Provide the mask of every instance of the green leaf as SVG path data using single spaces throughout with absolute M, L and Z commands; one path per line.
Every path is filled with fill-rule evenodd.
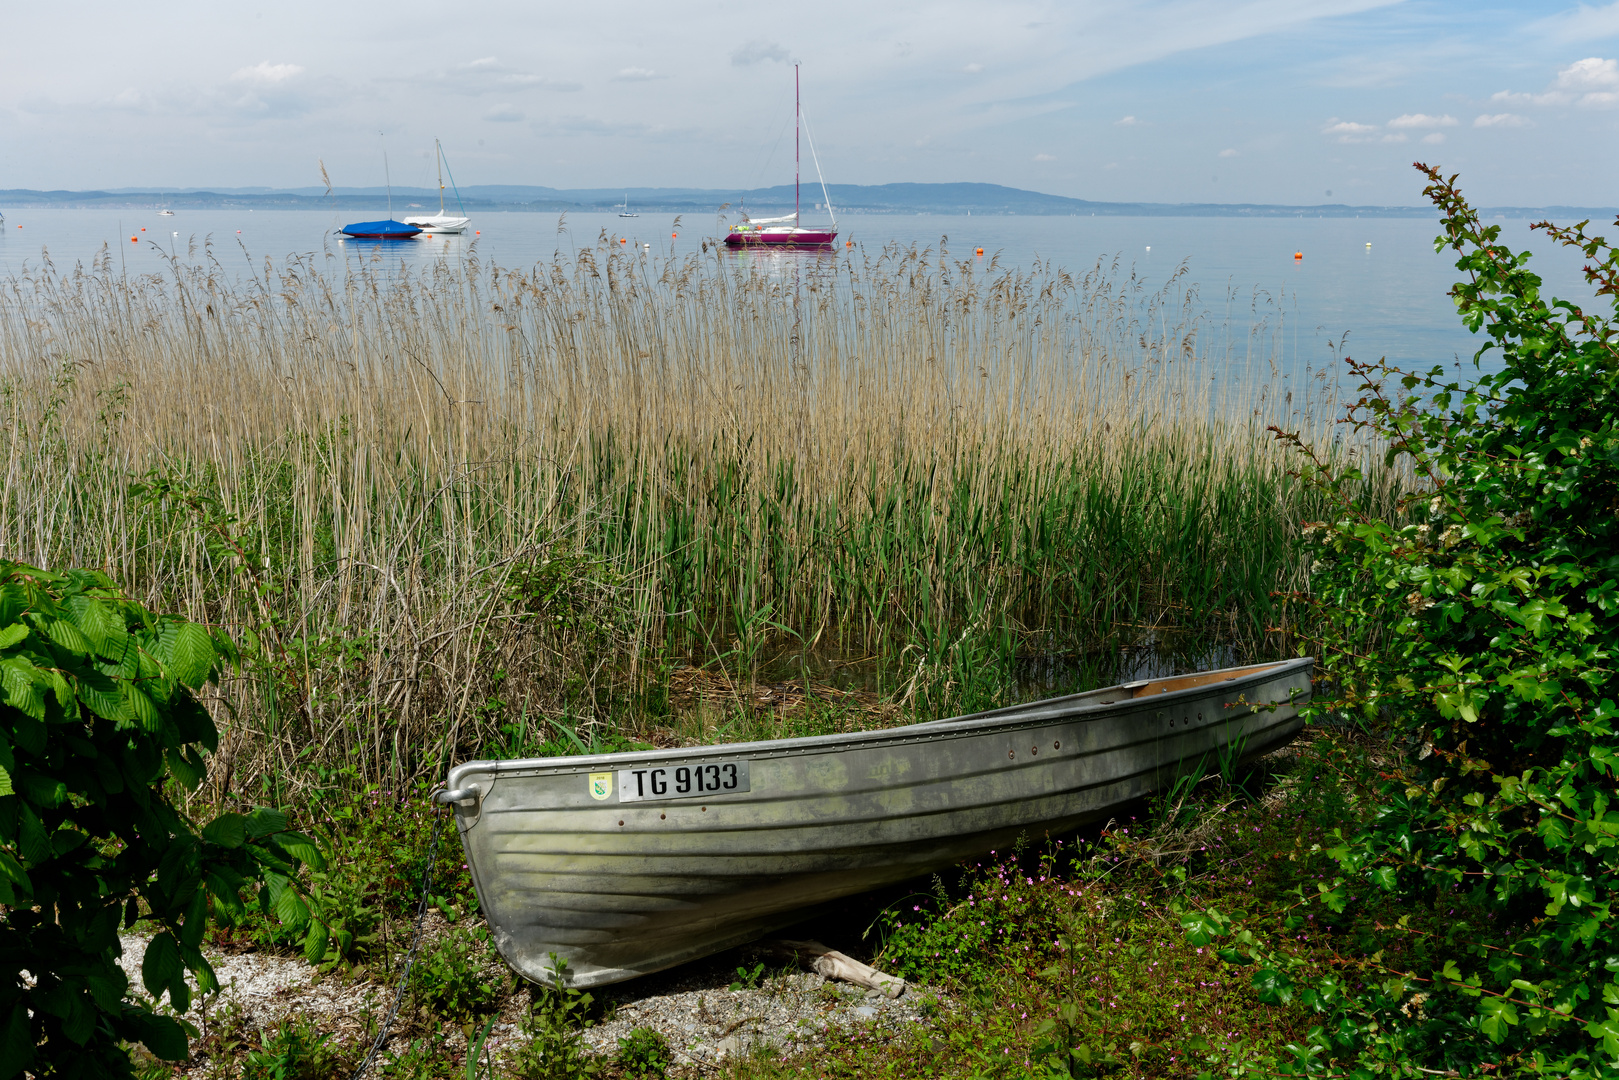
M 10 774 L 3 766 L 0 766 L 0 797 L 12 795 L 14 791 Z
M 1607 1018 L 1591 1021 L 1585 1027 L 1586 1033 L 1595 1039 L 1600 1040 L 1604 1052 L 1610 1058 L 1619 1058 L 1619 1009 L 1606 1008 Z
M 215 818 L 203 828 L 202 835 L 205 840 L 226 848 L 238 848 L 245 842 L 247 831 L 247 823 L 243 815 L 236 813 L 225 813 Z
M 163 718 L 152 701 L 142 690 L 131 683 L 125 683 L 122 688 L 123 692 L 123 702 L 129 715 L 134 718 L 142 730 L 150 734 L 159 734 L 163 729 Z
M 0 630 L 0 649 L 10 648 L 27 638 L 29 631 L 27 626 L 21 623 L 15 623 Z
M 291 857 L 304 863 L 314 869 L 324 869 L 325 860 L 316 842 L 304 833 L 287 831 L 273 836 L 271 842 Z
M 164 932 L 153 937 L 147 946 L 141 965 L 142 980 L 148 993 L 155 997 L 160 997 L 164 991 L 184 970 L 178 943 L 170 933 Z
M 166 1061 L 183 1061 L 189 1057 L 189 1044 L 185 1030 L 177 1020 L 138 1010 L 131 1010 L 129 1015 L 140 1041 L 154 1056 Z
M 93 655 L 94 650 L 92 644 L 79 628 L 63 619 L 56 619 L 51 622 L 47 631 L 52 641 L 60 647 L 78 655 L 85 656 Z
M 202 627 L 193 623 L 186 623 L 179 628 L 174 641 L 172 657 L 169 663 L 169 673 L 181 683 L 193 689 L 201 688 L 213 667 L 216 656 L 212 636 Z
M 248 815 L 246 821 L 248 838 L 258 839 L 277 832 L 285 831 L 288 827 L 288 818 L 283 812 L 268 808 L 257 808 Z
M 1286 1004 L 1293 996 L 1294 984 L 1287 976 L 1272 968 L 1263 968 L 1252 977 L 1252 986 L 1260 1000 L 1266 1004 L 1277 1005 Z
M 34 1062 L 34 1041 L 26 1005 L 20 1001 L 13 1006 L 0 1034 L 0 1080 L 9 1080 L 20 1073 Z
M 319 964 L 326 954 L 329 943 L 329 932 L 327 927 L 319 921 L 314 921 L 311 925 L 304 944 L 304 954 L 306 961 L 312 964 Z
M 32 719 L 43 720 L 45 716 L 44 696 L 34 677 L 37 669 L 23 657 L 17 656 L 0 660 L 0 686 L 6 703 Z
M 1499 997 L 1485 997 L 1479 1003 L 1480 1027 L 1488 1038 L 1498 1044 L 1505 1040 L 1508 1026 L 1518 1024 L 1518 1016 L 1516 1008 L 1511 1002 Z

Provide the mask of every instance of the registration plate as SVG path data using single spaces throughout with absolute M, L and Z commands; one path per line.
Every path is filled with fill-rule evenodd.
M 672 766 L 654 766 L 620 770 L 618 774 L 618 802 L 651 801 L 704 797 L 750 791 L 749 761 L 739 760 Z

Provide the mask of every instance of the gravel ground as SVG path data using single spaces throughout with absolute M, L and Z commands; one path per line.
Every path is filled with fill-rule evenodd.
M 897 999 L 809 972 L 777 969 L 753 989 L 730 990 L 737 965 L 754 958 L 748 950 L 739 950 L 655 975 L 593 991 L 606 1019 L 583 1032 L 583 1042 L 594 1052 L 611 1058 L 620 1038 L 636 1028 L 652 1028 L 668 1040 L 679 1074 L 698 1077 L 713 1072 L 725 1058 L 767 1045 L 787 1054 L 820 1046 L 831 1036 L 857 1029 L 875 1041 L 891 1040 L 913 1025 L 927 1024 L 925 1004 L 941 996 L 929 989 L 911 986 Z M 290 1017 L 313 1020 L 318 1030 L 334 1033 L 338 1042 L 353 1045 L 365 1039 L 366 1021 L 391 1005 L 394 986 L 377 981 L 319 977 L 303 960 L 256 953 L 208 955 L 221 984 L 220 993 L 196 1004 L 189 1017 L 205 1032 L 222 1018 L 253 1031 L 270 1028 Z M 508 1056 L 523 1039 L 518 1023 L 526 995 L 509 996 L 486 1043 L 496 1062 Z M 121 963 L 137 988 L 146 939 L 128 934 Z M 434 914 L 425 929 L 430 936 L 445 932 L 449 925 Z M 190 1072 L 200 1077 L 210 1064 L 198 1055 Z M 447 1033 L 460 1054 L 465 1050 L 459 1029 Z M 389 1049 L 404 1050 L 404 1040 L 394 1040 Z M 511 977 L 503 966 L 499 977 Z

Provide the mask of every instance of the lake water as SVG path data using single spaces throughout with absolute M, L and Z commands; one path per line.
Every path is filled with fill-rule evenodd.
M 1184 263 L 1205 307 L 1239 342 L 1250 325 L 1283 326 L 1284 348 L 1292 361 L 1320 365 L 1331 360 L 1330 344 L 1348 335 L 1347 353 L 1365 359 L 1383 356 L 1403 366 L 1429 366 L 1471 356 L 1482 342 L 1464 329 L 1446 292 L 1457 278 L 1453 252 L 1434 253 L 1435 219 L 958 216 L 843 215 L 839 235 L 869 252 L 890 242 L 937 246 L 945 236 L 953 258 L 969 258 L 981 246 L 985 265 L 998 255 L 1002 266 L 1030 267 L 1037 259 L 1083 273 L 1100 259 L 1117 260 L 1152 288 L 1165 283 Z M 342 222 L 371 215 L 304 211 L 196 210 L 162 218 L 153 210 L 13 210 L 0 234 L 0 275 L 38 266 L 44 249 L 59 270 L 90 262 L 105 243 L 130 274 L 160 270 L 159 247 L 184 254 L 191 242 L 213 237 L 216 258 L 226 265 L 250 255 L 255 262 L 327 249 L 349 258 L 416 263 L 476 254 L 504 266 L 523 267 L 595 242 L 602 233 L 661 251 L 693 251 L 703 239 L 724 235 L 718 219 L 683 217 L 676 232 L 674 215 L 650 214 L 628 219 L 602 213 L 555 215 L 517 212 L 478 213 L 467 236 L 392 243 L 340 242 L 334 233 Z M 1537 253 L 1534 265 L 1552 295 L 1588 303 L 1593 292 L 1580 276 L 1578 253 L 1551 245 L 1524 220 L 1499 220 L 1507 244 Z

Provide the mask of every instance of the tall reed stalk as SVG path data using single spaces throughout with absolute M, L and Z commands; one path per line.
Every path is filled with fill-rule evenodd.
M 1077 277 L 1052 266 L 1021 273 L 955 261 L 942 249 L 889 249 L 815 261 L 737 260 L 714 250 L 679 258 L 619 251 L 605 241 L 519 272 L 467 257 L 418 273 L 332 254 L 226 265 L 211 247 L 168 260 L 164 273 L 126 277 L 107 258 L 63 273 L 47 261 L 0 284 L 0 406 L 6 482 L 0 496 L 0 553 L 42 564 L 101 566 L 147 603 L 226 625 L 243 644 L 246 663 L 213 702 L 229 735 L 213 766 L 216 788 L 300 783 L 324 770 L 397 781 L 478 751 L 516 721 L 544 717 L 601 737 L 657 716 L 671 664 L 690 661 L 744 678 L 775 651 L 876 657 L 890 693 L 925 713 L 993 703 L 1015 656 L 1113 648 L 1165 628 L 1198 631 L 1251 654 L 1284 648 L 1284 615 L 1271 594 L 1301 584 L 1296 538 L 1312 507 L 1264 425 L 1321 428 L 1333 408 L 1328 384 L 1290 392 L 1267 334 L 1229 344 L 1178 278 L 1158 292 L 1106 262 Z

